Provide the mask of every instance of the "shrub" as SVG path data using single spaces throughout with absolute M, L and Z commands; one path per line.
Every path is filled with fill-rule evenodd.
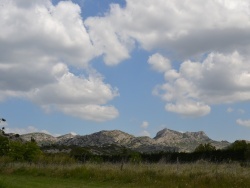
M 40 149 L 35 142 L 29 142 L 23 143 L 19 141 L 10 141 L 9 150 L 10 151 L 6 154 L 9 156 L 15 161 L 22 161 L 33 162 L 39 158 L 39 157 L 42 153 Z
M 215 151 L 216 150 L 215 146 L 214 146 L 210 143 L 206 143 L 204 144 L 200 144 L 197 148 L 196 146 L 195 152 L 206 152 Z
M 1 135 L 0 136 L 0 156 L 2 156 L 7 155 L 7 154 L 9 150 L 9 142 L 8 138 Z

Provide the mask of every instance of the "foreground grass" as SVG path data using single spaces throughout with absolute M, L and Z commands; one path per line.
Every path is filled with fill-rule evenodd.
M 99 187 L 98 184 L 94 184 L 88 183 L 87 185 L 85 181 L 83 185 L 83 182 L 78 180 L 72 179 L 65 179 L 67 180 L 60 178 L 40 177 L 33 177 L 21 175 L 13 175 L 11 176 L 0 176 L 0 188 L 10 187 L 13 188 L 35 188 L 33 187 L 40 188 L 46 188 L 44 187 L 56 188 L 60 187 L 61 188 L 68 188 L 92 187 Z
M 24 188 L 34 187 L 38 188 L 47 187 L 96 187 L 158 187 L 211 187 L 217 188 L 240 187 L 250 187 L 250 181 L 249 177 L 250 173 L 250 168 L 244 168 L 237 164 L 213 164 L 209 163 L 181 164 L 139 164 L 135 165 L 126 163 L 121 171 L 121 164 L 112 164 L 108 163 L 96 164 L 90 164 L 92 163 L 81 165 L 77 164 L 67 165 L 35 165 L 11 163 L 0 166 L 0 188 L 7 187 L 19 188 L 26 187 Z

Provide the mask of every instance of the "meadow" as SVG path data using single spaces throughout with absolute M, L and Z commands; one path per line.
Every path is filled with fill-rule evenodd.
M 117 187 L 121 188 L 130 187 L 148 187 L 153 188 L 170 187 L 193 187 L 211 187 L 215 188 L 242 187 L 250 187 L 250 167 L 242 167 L 239 163 L 221 164 L 211 163 L 204 161 L 199 161 L 195 163 L 184 164 L 174 163 L 176 164 L 157 163 L 138 163 L 140 164 L 127 163 L 123 164 L 119 163 L 89 163 L 81 164 L 77 163 L 65 164 L 48 164 L 10 163 L 1 163 L 0 176 L 0 188 L 28 188 L 34 187 L 39 188 L 48 187 L 52 188 L 81 187 Z

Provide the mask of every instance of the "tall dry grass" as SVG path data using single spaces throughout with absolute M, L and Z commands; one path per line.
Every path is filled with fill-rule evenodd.
M 0 174 L 9 175 L 17 175 L 39 177 L 47 177 L 80 179 L 84 181 L 105 182 L 114 182 L 132 187 L 211 187 L 250 187 L 250 168 L 241 167 L 239 163 L 223 164 L 217 164 L 199 161 L 201 162 L 186 164 L 164 164 L 166 163 L 149 164 L 145 163 L 137 164 L 125 163 L 121 171 L 121 164 L 103 163 L 96 164 L 94 163 L 79 164 L 75 163 L 69 164 L 46 164 L 8 163 L 1 167 Z

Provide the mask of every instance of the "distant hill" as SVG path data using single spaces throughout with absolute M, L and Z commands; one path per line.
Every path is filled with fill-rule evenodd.
M 144 136 L 140 137 L 136 137 L 127 133 L 118 130 L 106 131 L 102 131 L 87 135 L 82 136 L 78 135 L 67 134 L 62 136 L 56 137 L 43 133 L 32 133 L 21 135 L 20 134 L 20 138 L 26 141 L 31 140 L 31 137 L 35 139 L 37 143 L 41 146 L 52 145 L 76 146 L 85 147 L 96 147 L 103 148 L 113 146 L 131 149 L 131 150 L 148 153 L 164 151 L 179 151 L 192 152 L 199 144 L 210 143 L 218 149 L 220 149 L 228 146 L 230 143 L 226 141 L 215 141 L 211 139 L 202 131 L 198 132 L 187 132 L 183 133 L 176 131 L 168 129 L 164 129 L 159 131 L 154 138 Z

